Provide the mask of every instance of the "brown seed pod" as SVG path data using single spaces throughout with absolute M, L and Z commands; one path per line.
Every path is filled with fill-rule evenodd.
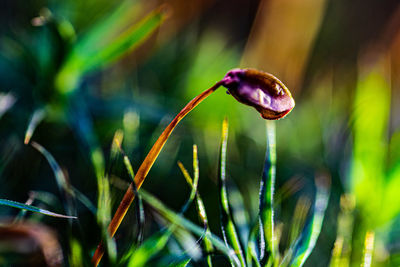
M 295 104 L 290 92 L 282 82 L 271 74 L 253 69 L 233 69 L 227 73 L 222 81 L 222 85 L 228 89 L 228 93 L 232 95 L 238 101 L 247 105 L 252 106 L 259 112 L 264 119 L 273 120 L 277 120 L 282 118 L 285 116 L 294 108 Z

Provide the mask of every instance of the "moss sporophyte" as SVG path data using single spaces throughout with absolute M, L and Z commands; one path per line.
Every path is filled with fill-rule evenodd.
M 247 105 L 252 106 L 259 112 L 264 119 L 275 120 L 282 118 L 292 110 L 295 104 L 290 92 L 282 82 L 272 75 L 270 74 L 253 69 L 235 69 L 228 72 L 222 82 L 224 87 L 228 88 L 227 92 L 240 102 Z
M 224 78 L 211 87 L 200 94 L 189 102 L 177 115 L 166 128 L 157 140 L 139 168 L 134 179 L 136 189 L 133 183 L 129 186 L 117 210 L 108 227 L 109 236 L 113 237 L 135 197 L 135 191 L 139 189 L 171 133 L 178 123 L 192 110 L 201 102 L 212 93 L 221 86 L 227 88 L 227 93 L 231 95 L 237 100 L 242 103 L 253 107 L 259 112 L 264 119 L 271 120 L 277 120 L 283 118 L 294 108 L 295 104 L 290 92 L 283 83 L 271 74 L 253 69 L 233 69 L 226 74 Z M 98 245 L 91 262 L 97 267 L 104 253 L 103 241 Z

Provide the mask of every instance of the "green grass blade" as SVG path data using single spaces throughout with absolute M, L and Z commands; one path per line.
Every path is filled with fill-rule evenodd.
M 340 207 L 341 209 L 339 214 L 338 219 L 337 233 L 335 242 L 330 263 L 330 267 L 349 267 L 351 262 L 352 247 L 355 215 L 354 213 L 355 203 L 355 197 L 349 194 L 347 195 L 342 195 L 340 199 Z
M 205 234 L 203 238 L 203 239 L 205 250 L 207 254 L 207 266 L 212 267 L 212 259 L 211 254 L 214 250 L 212 241 L 207 237 L 211 235 L 211 231 L 208 224 L 208 221 L 203 202 L 199 195 L 198 194 L 196 198 L 197 200 L 197 208 L 199 216 L 203 224 L 203 228 L 205 229 Z
M 241 193 L 234 182 L 228 185 L 229 195 L 230 196 L 229 201 L 232 213 L 232 216 L 238 231 L 239 237 L 242 243 L 240 244 L 247 244 L 249 236 L 250 230 L 249 216 L 245 206 L 243 197 Z
M 33 141 L 31 143 L 32 147 L 33 147 L 37 150 L 45 157 L 49 164 L 55 176 L 57 185 L 58 185 L 60 192 L 65 193 L 71 196 L 75 196 L 62 170 L 57 162 L 50 152 L 45 149 L 44 147 L 37 143 Z
M 114 136 L 112 148 L 112 152 L 113 158 L 116 158 L 118 153 L 121 153 L 123 157 L 123 161 L 124 165 L 129 177 L 131 178 L 133 182 L 132 184 L 135 195 L 136 196 L 134 200 L 136 205 L 135 206 L 135 211 L 138 224 L 136 239 L 132 244 L 127 255 L 131 255 L 134 252 L 138 245 L 142 243 L 144 234 L 145 218 L 143 203 L 141 195 L 137 194 L 137 189 L 134 182 L 134 176 L 135 176 L 131 162 L 125 152 L 122 148 L 122 144 L 123 134 L 122 130 L 118 130 Z
M 275 122 L 271 121 L 267 121 L 266 126 L 267 147 L 263 173 L 260 186 L 259 204 L 260 240 L 260 261 L 264 263 L 271 258 L 275 262 L 275 256 L 277 256 L 276 241 L 274 233 L 274 211 L 273 207 L 274 203 L 274 196 L 276 173 L 276 137 Z
M 120 150 L 123 154 L 124 163 L 128 173 L 133 182 L 132 185 L 136 196 L 134 200 L 136 205 L 135 204 L 136 209 L 135 209 L 138 222 L 138 229 L 137 242 L 135 242 L 139 244 L 142 242 L 145 223 L 145 217 L 143 204 L 141 196 L 137 194 L 137 189 L 134 182 L 134 174 L 132 166 L 129 159 L 122 149 Z
M 97 209 L 88 197 L 87 198 L 84 194 L 74 187 L 71 187 L 77 200 L 81 202 L 93 215 L 96 215 L 97 211 Z
M 202 241 L 202 237 L 196 241 L 190 233 L 184 229 L 178 227 L 173 233 L 176 239 L 180 245 L 185 250 L 180 253 L 192 259 L 197 260 L 201 258 L 202 254 L 198 244 Z M 179 214 L 184 214 L 191 204 L 195 198 L 197 193 L 198 184 L 199 178 L 199 173 L 197 151 L 197 146 L 193 144 L 193 160 L 194 180 L 192 181 L 189 175 L 186 170 L 186 179 L 191 186 L 191 191 L 189 197 L 185 203 L 182 207 Z M 165 219 L 160 219 L 160 221 L 164 223 Z
M 108 233 L 107 227 L 111 219 L 111 208 L 112 204 L 108 174 L 105 170 L 105 161 L 102 149 L 99 144 L 93 128 L 93 123 L 86 105 L 81 96 L 77 95 L 71 103 L 69 111 L 69 120 L 71 124 L 71 127 L 76 133 L 79 138 L 79 140 L 86 149 L 89 157 L 92 164 L 97 183 L 98 192 L 97 203 L 97 221 L 100 226 L 103 239 L 107 248 L 107 252 L 111 263 L 116 262 L 116 245 Z
M 117 130 L 114 136 L 111 151 L 111 161 L 115 161 L 115 160 L 120 152 L 123 157 L 123 162 L 126 169 L 129 177 L 134 181 L 134 176 L 135 176 L 132 165 L 128 157 L 125 152 L 122 148 L 123 132 L 122 130 Z M 135 211 L 138 224 L 136 239 L 131 248 L 132 250 L 138 244 L 142 243 L 143 238 L 145 219 L 144 210 L 142 200 L 140 195 L 134 199 L 135 203 Z M 137 195 L 137 189 L 134 182 L 132 184 L 135 195 Z
M 134 173 L 133 168 L 130 161 L 128 157 L 124 154 L 123 157 L 124 164 L 128 173 L 129 177 L 134 181 Z
M 382 207 L 386 207 L 381 210 L 382 215 L 382 220 L 389 220 L 393 218 L 400 213 L 400 198 L 398 192 L 398 188 L 400 188 L 400 156 L 396 161 L 396 165 L 388 172 L 387 177 L 387 181 L 385 185 L 385 193 L 383 197 L 383 203 Z
M 176 244 L 171 246 L 171 250 L 170 250 L 171 256 L 175 254 L 175 257 L 172 258 L 172 262 L 169 263 L 178 262 L 185 258 L 190 258 L 197 262 L 203 258 L 202 252 L 200 244 L 202 237 L 198 239 L 188 230 L 182 227 L 176 227 L 173 232 L 174 237 L 174 241 L 176 241 Z M 159 215 L 156 210 L 153 214 L 158 222 L 165 227 L 172 224 L 168 221 L 163 216 Z M 171 223 L 174 224 L 174 222 Z
M 43 109 L 38 109 L 36 110 L 35 110 L 29 123 L 26 133 L 25 132 L 24 144 L 28 144 L 36 128 L 39 124 L 44 118 L 46 114 L 45 110 Z
M 255 262 L 257 267 L 261 267 L 261 266 L 258 255 L 257 256 L 258 246 L 257 236 L 259 229 L 259 225 L 257 220 L 257 224 L 254 225 L 250 232 L 249 238 L 248 238 L 246 254 L 246 259 L 248 266 L 252 266 L 252 263 Z
M 84 263 L 84 257 L 83 248 L 81 244 L 78 240 L 74 238 L 70 238 L 69 243 L 71 252 L 70 250 L 70 252 L 68 256 L 69 260 L 70 266 L 85 266 Z
M 66 177 L 64 173 L 55 159 L 50 152 L 45 149 L 44 147 L 37 143 L 33 141 L 31 143 L 32 147 L 33 147 L 37 150 L 45 157 L 49 164 L 53 172 L 56 179 L 56 182 L 60 192 L 62 193 L 65 199 L 65 209 L 68 215 L 71 215 L 75 213 L 75 209 L 73 203 L 73 199 L 75 198 L 75 194 L 71 188 L 71 186 L 68 182 Z
M 143 265 L 149 259 L 144 256 L 145 255 L 144 251 L 146 246 L 147 245 L 143 244 L 145 247 L 143 247 L 141 252 L 135 256 L 130 255 L 135 255 L 137 247 L 142 243 L 144 234 L 145 218 L 144 209 L 141 195 L 137 194 L 137 189 L 134 182 L 134 176 L 135 176 L 132 165 L 128 157 L 125 152 L 122 148 L 122 138 L 123 132 L 118 130 L 114 136 L 112 148 L 112 153 L 116 158 L 117 153 L 121 153 L 123 157 L 123 161 L 124 165 L 129 177 L 131 178 L 133 182 L 132 184 L 135 195 L 136 196 L 134 200 L 136 205 L 135 206 L 135 210 L 136 216 L 138 223 L 136 238 L 125 255 L 121 262 L 125 263 L 128 257 L 135 257 L 131 259 L 129 264 L 133 264 L 133 260 L 138 260 L 134 258 L 139 256 L 139 263 L 143 261 Z M 151 257 L 151 254 L 147 256 Z M 143 255 L 139 254 L 142 253 Z
M 145 218 L 143 204 L 141 196 L 137 194 L 137 189 L 134 182 L 134 176 L 135 176 L 132 165 L 128 157 L 125 152 L 122 148 L 121 143 L 121 139 L 114 138 L 115 146 L 118 150 L 118 152 L 122 154 L 123 156 L 123 161 L 126 169 L 129 176 L 132 180 L 132 184 L 135 195 L 136 196 L 134 200 L 136 205 L 135 206 L 136 215 L 138 222 L 138 232 L 136 242 L 133 243 L 139 244 L 142 242 L 143 238 L 143 234 L 145 222 Z
M 289 244 L 293 244 L 296 240 L 304 226 L 305 221 L 311 204 L 308 198 L 304 197 L 300 197 L 296 204 L 291 223 L 291 225 L 289 237 Z
M 196 196 L 198 188 L 199 174 L 198 162 L 197 151 L 197 146 L 193 144 L 193 164 L 194 176 L 194 180 L 192 181 L 186 170 L 186 176 L 184 175 L 187 181 L 191 187 L 191 191 L 188 199 L 184 205 L 181 210 L 181 213 L 184 213 L 189 207 L 191 203 L 192 203 Z M 183 167 L 182 163 L 179 164 Z
M 190 259 L 186 259 L 182 260 L 179 262 L 168 265 L 170 267 L 184 267 L 188 266 L 188 265 L 192 259 L 188 258 Z
M 78 95 L 70 109 L 69 119 L 71 123 L 71 128 L 76 131 L 79 141 L 81 141 L 84 148 L 88 151 L 88 155 L 92 164 L 94 172 L 97 182 L 98 190 L 97 213 L 97 218 L 98 222 L 103 228 L 105 235 L 107 226 L 111 218 L 111 202 L 109 182 L 105 170 L 105 161 L 102 149 L 101 148 L 98 143 L 97 137 L 93 129 L 93 123 L 83 100 Z
M 372 231 L 367 231 L 366 235 L 365 236 L 364 248 L 363 255 L 363 261 L 361 266 L 364 267 L 371 267 L 374 247 L 375 239 L 375 233 Z
M 132 1 L 123 1 L 117 8 L 89 29 L 81 36 L 79 36 L 78 40 L 73 46 L 55 79 L 55 86 L 61 93 L 69 93 L 76 89 L 81 77 L 85 72 L 84 67 L 85 61 L 92 56 L 108 45 L 110 41 L 114 39 L 117 35 L 128 22 L 130 20 L 138 14 L 140 10 L 136 5 L 132 5 Z
M 105 17 L 100 19 L 81 36 L 79 38 L 78 42 L 75 44 L 74 49 L 75 53 L 82 57 L 89 56 L 103 48 L 120 32 L 124 26 L 125 26 L 137 16 L 139 15 L 142 8 L 140 4 L 137 0 L 132 1 L 126 0 L 120 3 L 115 9 L 108 13 L 107 13 Z
M 75 219 L 78 217 L 73 216 L 69 216 L 56 213 L 43 209 L 35 207 L 30 205 L 26 205 L 26 204 L 10 200 L 4 199 L 0 199 L 0 205 L 3 205 L 12 207 L 20 209 L 24 209 L 29 211 L 38 213 L 49 216 L 61 218 Z
M 79 82 L 80 76 L 87 72 L 92 71 L 100 67 L 105 67 L 119 59 L 136 48 L 146 40 L 162 23 L 166 16 L 163 8 L 158 8 L 151 12 L 144 18 L 117 36 L 108 39 L 106 35 L 113 35 L 117 31 L 121 22 L 112 20 L 100 26 L 89 38 L 83 38 L 82 44 L 78 42 L 60 71 L 56 79 L 56 86 L 61 93 L 69 93 L 76 89 Z M 112 40 L 109 42 L 102 43 L 101 40 Z M 123 12 L 127 10 L 118 9 L 118 12 Z M 119 19 L 114 14 L 113 18 Z M 121 14 L 122 17 L 129 14 Z M 100 29 L 104 29 L 103 34 Z M 111 30 L 113 34 L 109 34 Z
M 194 178 L 195 176 L 194 182 L 192 186 L 196 188 L 196 206 L 198 214 L 199 217 L 201 221 L 206 232 L 206 233 L 203 239 L 205 250 L 207 254 L 207 266 L 212 267 L 212 259 L 211 254 L 214 249 L 211 241 L 208 237 L 211 233 L 206 212 L 205 207 L 199 192 L 197 191 L 197 186 L 198 182 L 196 182 L 196 176 L 198 181 L 199 177 L 199 168 L 197 152 L 197 146 L 195 151 L 194 147 L 193 150 L 193 162 Z
M 222 136 L 220 148 L 219 173 L 219 179 L 218 185 L 220 193 L 220 202 L 219 200 L 221 215 L 221 227 L 224 239 L 226 244 L 230 244 L 233 248 L 238 256 L 241 266 L 245 266 L 246 264 L 236 227 L 231 214 L 231 209 L 228 196 L 226 184 L 226 153 L 227 149 L 228 127 L 228 122 L 226 117 L 223 122 L 222 132 Z M 231 257 L 231 263 L 233 266 L 234 262 Z
M 199 193 L 196 188 L 196 206 L 199 218 L 202 223 L 205 230 L 206 234 L 203 239 L 204 245 L 205 250 L 207 254 L 207 265 L 210 267 L 212 266 L 211 254 L 213 250 L 213 246 L 212 243 L 207 236 L 212 233 L 211 232 L 208 224 L 208 220 L 204 204 L 201 197 Z M 180 161 L 178 165 L 186 180 L 188 184 L 192 187 L 192 192 L 195 187 L 193 181 L 188 172 Z M 193 153 L 193 163 L 194 175 L 199 177 L 199 170 L 197 154 L 197 146 Z
M 290 265 L 292 267 L 299 267 L 303 266 L 305 262 L 311 253 L 315 245 L 320 233 L 325 215 L 325 211 L 327 207 L 329 198 L 330 183 L 329 178 L 325 177 L 318 177 L 316 180 L 316 195 L 313 210 L 313 212 L 305 226 L 300 236 L 295 243 L 288 255 L 293 255 Z
M 14 222 L 17 222 L 22 220 L 25 215 L 27 211 L 26 209 L 22 209 L 16 217 L 15 216 Z M 27 205 L 32 205 L 32 204 L 35 199 L 35 193 L 30 191 L 29 196 L 27 200 L 24 204 Z
M 128 29 L 118 37 L 114 39 L 111 43 L 88 59 L 85 63 L 84 69 L 89 71 L 100 66 L 103 67 L 117 60 L 124 55 L 137 47 L 147 39 L 161 24 L 165 18 L 164 10 L 161 8 L 155 10 L 149 14 L 135 25 Z
M 132 267 L 137 267 L 146 266 L 146 263 L 154 256 L 164 248 L 172 233 L 175 227 L 173 224 L 169 229 L 157 233 L 152 236 L 144 241 L 142 245 L 134 251 L 132 255 L 129 258 L 125 266 Z
M 193 187 L 193 180 L 190 175 L 186 168 L 184 166 L 180 161 L 177 162 L 178 166 L 180 169 L 187 183 L 192 187 Z
M 212 233 L 207 233 L 203 228 L 196 225 L 190 221 L 166 207 L 162 202 L 147 192 L 143 188 L 137 193 L 142 196 L 142 198 L 160 213 L 164 218 L 173 223 L 190 231 L 200 237 L 206 236 L 212 243 L 214 247 L 220 251 L 225 255 L 230 258 L 234 258 L 235 266 L 240 266 L 240 262 L 236 255 L 235 251 L 230 247 L 225 245 L 225 243 Z

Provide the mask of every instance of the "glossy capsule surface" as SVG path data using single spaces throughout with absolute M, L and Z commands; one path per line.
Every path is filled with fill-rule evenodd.
M 232 95 L 235 99 L 244 104 L 254 107 L 261 115 L 264 119 L 275 120 L 281 119 L 285 116 L 294 108 L 295 104 L 294 100 L 290 92 L 287 88 L 281 81 L 271 74 L 253 69 L 233 69 L 227 73 L 222 81 L 223 81 L 222 85 L 228 89 L 228 93 Z

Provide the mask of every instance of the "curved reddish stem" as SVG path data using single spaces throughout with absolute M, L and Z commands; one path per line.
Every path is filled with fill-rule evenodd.
M 177 115 L 166 128 L 157 140 L 149 152 L 135 175 L 134 181 L 138 190 L 141 186 L 154 163 L 167 140 L 178 123 L 192 110 L 201 102 L 223 84 L 223 79 L 211 87 L 200 94 L 189 102 Z M 134 199 L 135 195 L 133 188 L 133 184 L 131 183 L 128 188 L 108 227 L 108 232 L 111 237 L 113 237 Z M 102 240 L 93 255 L 92 262 L 94 266 L 98 265 L 104 253 L 104 245 Z

